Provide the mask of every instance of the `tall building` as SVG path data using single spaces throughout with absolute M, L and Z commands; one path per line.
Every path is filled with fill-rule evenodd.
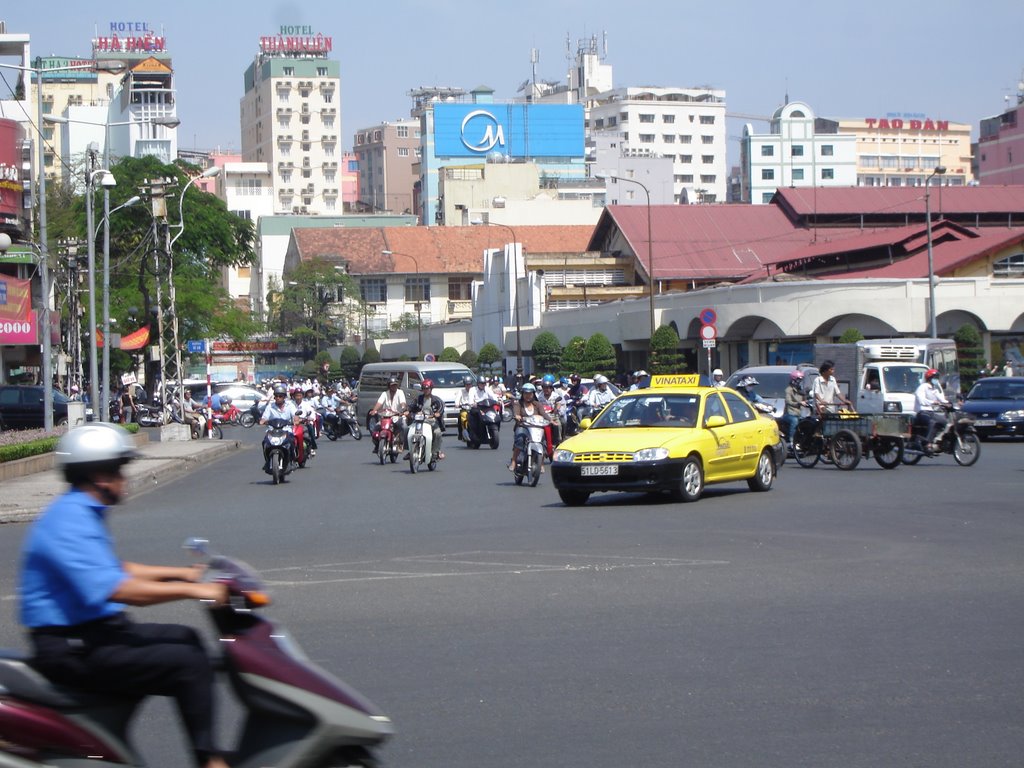
M 725 90 L 701 88 L 626 87 L 611 90 L 594 96 L 590 102 L 588 128 L 591 133 L 607 132 L 620 137 L 625 150 L 632 153 L 673 157 L 674 198 L 677 203 L 703 203 L 726 201 L 727 179 L 726 111 Z
M 856 136 L 838 133 L 838 122 L 816 117 L 807 103 L 796 101 L 782 106 L 773 114 L 768 134 L 756 134 L 750 124 L 744 126 L 740 150 L 741 201 L 756 204 L 768 204 L 778 187 L 848 187 L 856 185 Z
M 333 47 L 332 38 L 317 34 L 308 26 L 286 26 L 277 35 L 260 37 L 260 51 L 244 74 L 244 90 L 240 110 L 243 161 L 270 163 L 275 213 L 336 214 L 341 212 L 342 151 L 339 145 L 340 122 L 340 63 L 327 58 Z
M 977 148 L 978 181 L 983 185 L 1017 185 L 1024 184 L 1024 73 L 1018 87 L 1015 104 L 1008 107 L 1003 113 L 982 120 Z
M 420 153 L 420 120 L 407 119 L 392 123 L 386 122 L 379 125 L 357 131 L 354 136 L 353 147 L 358 163 L 359 193 L 356 209 L 363 212 L 408 213 L 413 212 L 413 192 L 417 177 L 414 172 Z

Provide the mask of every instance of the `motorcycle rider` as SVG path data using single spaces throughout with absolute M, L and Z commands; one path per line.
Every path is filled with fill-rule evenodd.
M 785 429 L 783 437 L 787 442 L 792 442 L 793 435 L 801 414 L 801 408 L 807 405 L 805 395 L 802 388 L 802 383 L 804 376 L 803 372 L 795 369 L 790 375 L 789 382 L 785 390 L 785 409 L 782 421 Z
M 756 410 L 766 413 L 774 412 L 773 407 L 766 402 L 754 389 L 759 383 L 755 377 L 749 375 L 744 377 L 736 384 L 735 389 L 748 400 Z
M 404 424 L 403 417 L 409 412 L 405 395 L 399 387 L 399 380 L 393 376 L 388 379 L 388 387 L 386 391 L 382 392 L 375 404 L 368 414 L 368 422 L 373 443 L 372 453 L 377 453 L 379 442 L 379 419 L 376 418 L 379 411 L 383 410 L 390 411 L 393 419 L 393 432 L 397 443 L 396 447 L 401 451 L 404 432 Z
M 816 413 L 819 417 L 826 413 L 836 413 L 838 405 L 842 404 L 851 409 L 853 408 L 852 404 L 842 393 L 834 376 L 834 363 L 830 360 L 824 360 L 819 369 L 819 377 L 814 383 L 812 390 L 812 397 Z
M 947 426 L 947 420 L 943 412 L 943 406 L 949 407 L 950 403 L 943 393 L 937 369 L 928 369 L 924 375 L 924 379 L 915 391 L 915 402 L 914 407 L 917 414 L 916 419 L 919 424 L 927 423 L 927 431 L 925 439 L 926 448 L 927 452 L 934 452 L 938 450 L 938 446 L 934 443 L 935 436 Z
M 469 375 L 463 376 L 463 387 L 457 394 L 455 400 L 455 407 L 460 411 L 460 417 L 458 423 L 458 440 L 465 441 L 467 437 L 464 433 L 463 424 L 461 413 L 465 411 L 468 425 L 469 412 L 472 406 L 473 388 L 473 378 Z
M 317 421 L 319 415 L 311 404 L 304 399 L 304 393 L 301 388 L 297 388 L 291 393 L 299 423 L 303 427 L 301 435 L 297 433 L 297 439 L 304 439 L 308 435 L 310 446 L 310 457 L 315 456 L 317 451 L 316 433 Z
M 54 682 L 102 694 L 132 697 L 163 695 L 174 696 L 197 763 L 208 768 L 227 768 L 214 743 L 214 677 L 212 665 L 195 630 L 176 624 L 134 623 L 124 610 L 124 605 L 145 606 L 190 599 L 227 603 L 225 584 L 201 582 L 202 568 L 154 566 L 120 560 L 106 524 L 106 511 L 124 498 L 127 488 L 124 467 L 137 456 L 127 431 L 115 424 L 92 422 L 64 434 L 56 450 L 56 461 L 71 489 L 51 504 L 31 527 L 23 545 L 19 591 L 21 623 L 27 627 L 34 652 L 33 667 Z
M 203 404 L 196 401 L 192 398 L 192 393 L 190 389 L 185 389 L 183 393 L 182 403 L 183 411 L 183 421 L 189 426 L 191 434 L 195 437 L 201 437 L 205 430 L 206 420 L 202 414 Z
M 552 417 L 552 448 L 561 442 L 564 425 L 566 405 L 564 397 L 560 391 L 555 388 L 555 381 L 553 375 L 548 374 L 543 377 L 541 391 L 538 395 L 538 399 L 549 411 Z
M 609 381 L 607 377 L 601 374 L 597 374 L 594 378 L 594 386 L 587 395 L 587 401 L 591 408 L 591 412 L 595 415 L 614 399 L 615 395 L 609 386 Z
M 444 424 L 444 401 L 438 396 L 433 394 L 434 383 L 431 379 L 427 378 L 422 381 L 422 391 L 415 401 L 415 411 L 423 410 L 426 419 L 432 428 L 432 454 L 430 461 L 444 460 L 445 455 L 441 450 L 441 442 Z M 409 437 L 413 428 L 412 420 L 406 430 L 406 445 L 410 446 Z M 402 459 L 406 461 L 409 457 L 408 451 Z
M 712 373 L 712 386 L 718 388 L 722 388 L 726 386 L 726 382 L 723 370 L 720 368 L 715 368 Z
M 480 375 L 476 382 L 476 387 L 472 389 L 469 398 L 470 409 L 468 426 L 470 435 L 475 435 L 482 431 L 483 427 L 480 421 L 480 414 L 477 406 L 480 402 L 488 400 L 498 401 L 498 399 L 488 383 L 487 376 Z
M 524 383 L 522 387 L 521 397 L 513 403 L 513 416 L 515 424 L 513 455 L 508 470 L 514 472 L 518 463 L 520 454 L 525 449 L 530 438 L 529 431 L 523 420 L 529 417 L 540 417 L 549 422 L 551 421 L 551 416 L 536 398 L 536 386 L 531 383 Z M 541 469 L 543 473 L 543 464 Z
M 299 425 L 299 419 L 294 402 L 288 399 L 286 387 L 282 384 L 277 384 L 272 389 L 272 399 L 263 410 L 259 423 L 264 426 L 272 419 L 282 419 L 288 421 L 291 426 L 288 430 L 294 434 L 294 426 Z M 269 459 L 264 465 L 264 472 L 270 472 Z

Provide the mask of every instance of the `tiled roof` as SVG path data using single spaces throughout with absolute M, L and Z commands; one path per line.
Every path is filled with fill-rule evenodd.
M 480 274 L 483 270 L 483 250 L 502 247 L 512 241 L 512 232 L 528 253 L 584 253 L 593 230 L 590 225 L 570 226 L 518 226 L 511 228 L 491 225 L 458 227 L 319 228 L 295 230 L 293 236 L 301 260 L 321 258 L 331 261 L 348 263 L 351 274 L 413 273 L 434 274 Z M 384 250 L 391 251 L 392 255 L 383 255 Z
M 811 216 L 849 216 L 854 224 L 862 214 L 925 214 L 924 187 L 823 187 L 819 188 L 778 188 L 772 207 L 778 205 L 800 217 Z M 933 214 L 959 217 L 974 214 L 1024 214 L 1024 186 L 974 186 L 968 187 L 934 186 L 930 188 L 930 204 Z

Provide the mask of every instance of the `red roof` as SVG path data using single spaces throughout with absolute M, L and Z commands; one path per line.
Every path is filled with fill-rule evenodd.
M 854 225 L 863 214 L 924 214 L 924 187 L 822 187 L 818 188 L 778 188 L 772 205 L 778 205 L 800 217 L 849 216 Z M 930 188 L 930 205 L 933 214 L 960 218 L 974 214 L 1015 214 L 1018 218 L 1024 210 L 1024 186 L 934 186 Z

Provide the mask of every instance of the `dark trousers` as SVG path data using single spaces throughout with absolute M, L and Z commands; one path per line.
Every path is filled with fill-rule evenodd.
M 131 697 L 157 695 L 174 697 L 198 764 L 202 765 L 217 752 L 214 742 L 213 669 L 197 633 L 189 627 L 174 624 L 134 623 L 122 614 L 111 618 L 69 627 L 40 628 L 32 631 L 31 638 L 35 651 L 33 666 L 53 682 L 101 694 Z

